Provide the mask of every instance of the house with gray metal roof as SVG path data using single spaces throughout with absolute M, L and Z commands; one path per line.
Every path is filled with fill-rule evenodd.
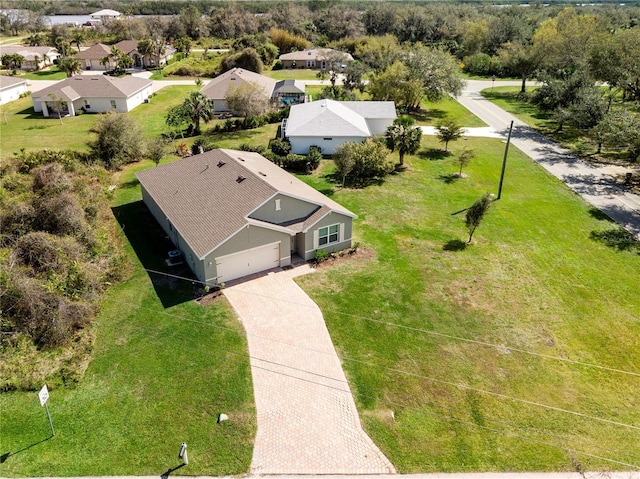
M 17 78 L 4 75 L 0 75 L 0 105 L 16 100 L 22 95 L 27 92 L 27 80 L 23 78 Z
M 144 203 L 176 247 L 199 280 L 211 286 L 262 271 L 291 264 L 292 255 L 298 255 L 306 260 L 313 259 L 317 250 L 335 251 L 351 246 L 352 224 L 355 214 L 298 179 L 257 153 L 221 149 L 217 149 L 137 173 L 141 186 Z
M 77 76 L 66 79 L 31 95 L 35 112 L 41 112 L 45 117 L 58 115 L 57 109 L 61 108 L 61 116 L 75 116 L 76 112 L 81 109 L 88 113 L 101 113 L 109 111 L 128 112 L 149 99 L 152 92 L 152 80 L 129 76 L 121 78 L 100 75 L 92 75 L 88 76 Z
M 323 154 L 333 154 L 338 146 L 347 142 L 361 142 L 376 135 L 384 134 L 386 130 L 397 117 L 394 102 L 390 101 L 347 101 L 343 102 L 327 99 L 291 106 L 289 117 L 283 121 L 281 134 L 291 142 L 291 153 L 302 154 L 308 154 L 310 146 L 318 146 Z

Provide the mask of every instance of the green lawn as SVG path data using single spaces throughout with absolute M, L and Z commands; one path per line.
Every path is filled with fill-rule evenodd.
M 89 131 L 100 115 L 94 114 L 83 114 L 73 117 L 66 117 L 62 119 L 62 125 L 57 118 L 46 118 L 34 112 L 31 98 L 22 98 L 6 105 L 8 124 L 0 123 L 1 147 L 1 152 L 3 156 L 16 152 L 22 148 L 26 150 L 55 149 L 74 149 L 83 151 L 87 149 L 87 142 L 92 136 Z M 137 120 L 139 125 L 148 138 L 156 137 L 166 130 L 164 123 L 165 119 L 165 114 L 169 106 L 179 103 L 187 96 L 188 92 L 196 89 L 196 85 L 192 86 L 170 86 L 163 89 L 146 104 L 141 104 L 129 114 Z
M 140 201 L 140 190 L 133 176 L 133 171 L 152 166 L 151 162 L 129 166 L 120 176 L 120 188 L 114 201 L 114 213 L 135 248 L 127 247 L 133 274 L 129 280 L 110 289 L 94 325 L 96 339 L 93 359 L 81 384 L 75 387 L 51 390 L 48 403 L 57 435 L 51 439 L 45 410 L 39 405 L 36 392 L 0 394 L 2 433 L 0 447 L 3 476 L 160 475 L 182 463 L 176 458 L 181 442 L 187 442 L 190 462 L 180 473 L 190 475 L 225 475 L 246 473 L 250 464 L 255 425 L 252 385 L 244 331 L 224 299 L 203 307 L 194 301 L 193 283 L 148 273 L 143 269 L 166 270 L 162 262 L 170 245 L 163 242 L 164 235 Z M 223 412 L 229 415 L 229 421 L 217 425 L 217 415 Z
M 640 431 L 565 413 L 509 398 L 539 403 L 637 427 L 640 422 L 639 377 L 521 353 L 517 349 L 639 373 L 640 296 L 637 289 L 640 266 L 640 247 L 563 185 L 516 149 L 511 149 L 502 199 L 492 206 L 469 246 L 462 210 L 486 192 L 496 192 L 504 144 L 498 140 L 471 138 L 465 143 L 479 154 L 464 171 L 470 178 L 456 179 L 452 156 L 442 157 L 434 137 L 425 137 L 422 152 L 406 159 L 408 169 L 389 178 L 384 184 L 363 189 L 341 189 L 329 181 L 334 167 L 329 161 L 315 175 L 301 177 L 359 215 L 353 235 L 370 254 L 299 279 L 300 284 L 322 308 L 335 346 L 342 358 L 365 428 L 400 472 L 575 470 L 567 449 L 639 465 Z M 575 459 L 587 470 L 629 469 L 623 466 L 574 452 Z M 454 338 L 506 345 L 498 348 Z M 464 144 L 459 140 L 451 146 L 457 152 Z
M 286 80 L 290 79 L 305 80 L 318 80 L 317 74 L 319 70 L 305 69 L 284 69 L 282 70 L 278 70 L 264 71 L 263 75 L 270 77 L 277 80 Z

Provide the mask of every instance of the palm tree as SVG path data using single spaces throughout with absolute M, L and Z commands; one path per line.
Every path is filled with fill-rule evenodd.
M 191 92 L 189 96 L 184 100 L 183 104 L 186 114 L 194 126 L 194 133 L 198 135 L 201 134 L 200 125 L 200 121 L 203 120 L 206 122 L 210 121 L 214 115 L 214 105 L 212 100 L 211 100 L 201 93 L 196 91 L 197 92 Z
M 386 133 L 386 145 L 392 152 L 397 150 L 399 155 L 399 165 L 404 166 L 404 154 L 413 154 L 417 152 L 420 146 L 422 131 L 420 127 L 414 127 L 414 120 L 409 117 L 405 116 L 396 119 L 393 124 L 388 127 Z
M 144 39 L 138 42 L 137 50 L 140 55 L 142 59 L 142 67 L 146 67 L 147 65 L 151 63 L 149 60 L 154 52 L 155 48 L 152 39 Z
M 448 118 L 443 121 L 436 127 L 437 131 L 436 135 L 440 141 L 445 143 L 445 153 L 448 153 L 448 144 L 450 141 L 454 141 L 458 139 L 462 136 L 463 132 L 462 128 L 453 118 Z
M 62 71 L 66 73 L 67 77 L 72 77 L 77 74 L 81 73 L 82 69 L 82 64 L 80 60 L 74 57 L 68 57 L 64 58 L 60 60 L 58 64 L 58 68 Z

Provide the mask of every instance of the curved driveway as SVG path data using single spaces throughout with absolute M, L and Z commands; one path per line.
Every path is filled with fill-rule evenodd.
M 277 269 L 225 288 L 224 293 L 243 324 L 247 335 L 257 414 L 257 429 L 251 466 L 251 474 L 383 474 L 396 472 L 393 466 L 362 429 L 355 403 L 339 359 L 319 308 L 293 280 L 295 276 L 312 271 L 306 263 L 293 269 L 283 270 Z
M 564 182 L 574 191 L 595 207 L 640 239 L 640 196 L 627 191 L 616 183 L 612 177 L 601 169 L 591 165 L 574 156 L 569 152 L 486 99 L 479 92 L 492 87 L 492 81 L 480 81 L 468 80 L 461 95 L 457 99 L 460 103 L 494 129 L 506 137 L 510 122 L 515 121 L 511 140 L 513 144 L 555 176 Z M 496 86 L 509 85 L 521 85 L 517 82 L 496 82 Z

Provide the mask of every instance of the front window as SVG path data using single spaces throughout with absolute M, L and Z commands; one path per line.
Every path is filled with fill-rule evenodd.
M 322 246 L 338 242 L 339 238 L 339 225 L 334 225 L 322 228 L 319 229 L 319 246 Z
M 116 107 L 116 100 L 110 100 L 110 105 L 112 109 L 115 109 Z

